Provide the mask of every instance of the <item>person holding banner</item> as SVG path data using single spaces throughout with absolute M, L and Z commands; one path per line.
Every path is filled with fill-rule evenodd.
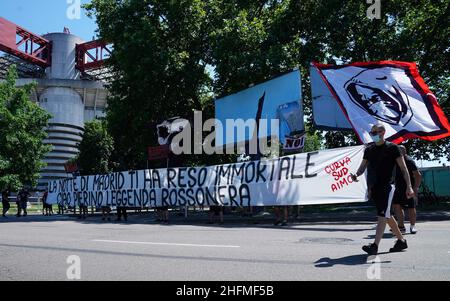
M 287 226 L 288 216 L 288 206 L 275 206 L 274 208 L 274 212 L 276 219 L 274 223 L 275 226 L 279 225 L 283 226 Z
M 105 220 L 109 221 L 111 220 L 110 218 L 110 214 L 111 210 L 110 206 L 104 205 L 102 207 L 101 205 L 102 217 L 102 221 L 106 221 Z
M 127 211 L 126 207 L 118 206 L 117 209 L 117 217 L 116 221 L 121 221 L 123 216 L 124 221 L 127 222 Z
M 214 222 L 214 216 L 219 216 L 219 224 L 222 225 L 223 223 L 224 206 L 216 205 L 213 205 L 209 206 L 209 224 L 213 224 Z
M 88 206 L 85 204 L 81 202 L 79 204 L 79 214 L 78 219 L 86 219 L 86 218 L 88 214 Z
M 390 252 L 399 252 L 407 248 L 407 243 L 400 231 L 397 222 L 391 215 L 391 206 L 393 197 L 395 190 L 394 182 L 396 165 L 398 165 L 403 175 L 406 185 L 405 193 L 407 198 L 413 197 L 414 193 L 411 185 L 410 178 L 404 159 L 397 145 L 383 140 L 386 132 L 384 125 L 377 124 L 371 127 L 370 135 L 375 143 L 365 148 L 363 159 L 356 173 L 351 175 L 353 181 L 358 182 L 357 178 L 364 173 L 367 167 L 371 170 L 372 176 L 371 198 L 374 202 L 377 210 L 378 220 L 375 239 L 374 243 L 362 247 L 362 249 L 370 255 L 376 255 L 378 252 L 378 248 L 386 226 L 387 222 L 398 239 Z
M 169 207 L 167 206 L 159 206 L 155 208 L 155 210 L 157 217 L 156 222 L 160 222 L 166 224 L 170 223 L 169 222 Z
M 65 210 L 65 207 L 63 203 L 62 202 L 58 202 L 58 215 L 63 215 Z

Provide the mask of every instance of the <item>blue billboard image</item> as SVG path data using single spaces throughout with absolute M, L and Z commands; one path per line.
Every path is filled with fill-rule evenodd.
M 228 147 L 247 142 L 255 136 L 255 129 L 258 128 L 258 138 L 277 138 L 282 144 L 286 136 L 292 136 L 303 132 L 304 128 L 302 98 L 301 89 L 301 76 L 299 70 L 295 70 L 280 76 L 231 95 L 215 100 L 215 107 L 216 129 L 216 147 Z M 279 129 L 272 129 L 272 121 L 279 121 Z M 240 122 L 245 124 L 246 128 L 236 126 Z

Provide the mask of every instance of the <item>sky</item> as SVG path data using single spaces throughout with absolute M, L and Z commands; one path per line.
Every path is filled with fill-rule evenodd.
M 68 27 L 71 33 L 80 37 L 85 41 L 89 41 L 93 39 L 97 26 L 94 19 L 87 17 L 84 10 L 79 8 L 79 3 L 83 4 L 91 1 L 87 0 L 0 0 L 0 16 L 36 34 L 41 35 L 54 32 L 63 32 L 64 27 Z
M 446 167 L 450 166 L 450 162 L 445 158 L 441 158 L 441 161 L 437 160 L 432 161 L 422 160 L 416 160 L 416 164 L 418 168 L 434 167 L 439 166 L 443 166 L 444 163 Z

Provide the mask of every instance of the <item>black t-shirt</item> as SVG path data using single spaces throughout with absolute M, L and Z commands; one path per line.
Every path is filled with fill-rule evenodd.
M 378 146 L 375 144 L 368 146 L 365 150 L 363 158 L 368 161 L 368 184 L 370 187 L 388 185 L 393 183 L 395 178 L 395 173 L 396 159 L 401 156 L 398 146 L 390 142 L 386 142 L 382 145 Z
M 405 156 L 404 158 L 406 166 L 408 170 L 410 177 L 411 185 L 414 185 L 414 176 L 413 171 L 417 171 L 418 169 L 414 161 L 409 156 Z M 400 191 L 406 190 L 406 183 L 405 181 L 402 173 L 399 166 L 397 164 L 396 171 L 396 177 L 395 181 L 396 189 Z
M 19 197 L 18 201 L 27 202 L 28 202 L 28 198 L 30 194 L 30 193 L 26 191 L 22 191 L 19 193 Z

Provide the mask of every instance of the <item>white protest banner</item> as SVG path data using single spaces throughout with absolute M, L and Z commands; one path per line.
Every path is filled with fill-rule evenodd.
M 363 157 L 364 146 L 356 146 L 343 148 L 291 155 L 274 159 L 213 166 L 139 170 L 113 173 L 104 175 L 82 176 L 50 182 L 47 202 L 63 204 L 67 206 L 78 206 L 82 204 L 89 206 L 132 207 L 141 208 L 163 206 L 207 205 L 246 206 L 298 205 L 363 202 L 366 196 L 366 182 L 363 176 L 359 182 L 353 182 L 349 174 L 356 171 Z

